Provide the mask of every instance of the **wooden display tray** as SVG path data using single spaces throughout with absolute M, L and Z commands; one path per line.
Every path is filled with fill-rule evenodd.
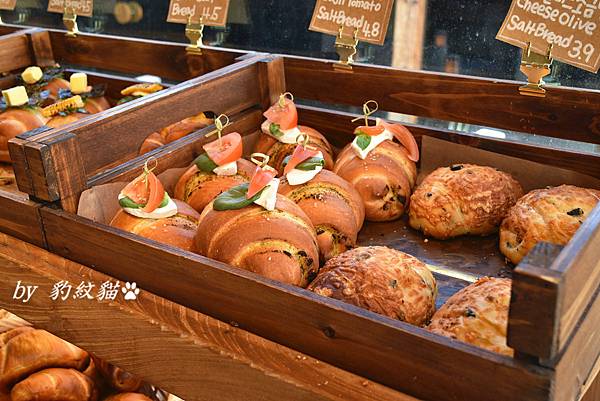
M 192 114 L 191 99 L 204 107 L 231 115 L 230 129 L 248 135 L 258 132 L 263 112 L 287 88 L 298 88 L 298 83 L 285 84 L 283 59 L 276 56 L 246 60 L 233 68 L 214 73 L 200 85 L 190 85 L 152 102 L 128 106 L 125 111 L 91 119 L 88 123 L 64 128 L 41 140 L 15 144 L 24 149 L 31 178 L 53 195 L 54 207 L 40 208 L 48 250 L 123 281 L 136 281 L 140 287 L 172 301 L 417 398 L 441 400 L 575 400 L 596 375 L 600 351 L 600 337 L 591 335 L 600 323 L 600 268 L 600 207 L 596 208 L 566 248 L 540 243 L 514 271 L 508 342 L 517 352 L 514 358 L 500 356 L 426 331 L 298 288 L 277 283 L 198 255 L 163 245 L 75 215 L 80 194 L 91 186 L 135 178 L 148 155 L 157 157 L 160 171 L 188 165 L 200 151 L 208 127 L 143 156 L 131 159 L 148 133 Z M 455 131 L 407 124 L 419 139 L 428 136 L 600 177 L 600 156 L 468 135 Z M 352 130 L 348 115 L 323 109 L 299 107 L 301 123 L 320 129 L 337 148 L 349 142 Z M 368 224 L 361 236 L 371 242 L 369 232 L 381 234 L 394 246 L 393 232 L 380 225 Z M 439 247 L 437 262 L 460 271 L 461 267 L 445 259 L 444 244 L 431 241 L 418 247 Z M 352 95 L 357 106 L 367 99 L 379 99 L 380 92 L 368 92 Z M 322 93 L 302 93 L 302 97 L 322 101 Z M 460 252 L 475 259 L 479 253 L 462 246 Z M 494 83 L 482 79 L 478 84 L 492 91 Z M 344 87 L 351 87 L 356 77 L 348 73 Z M 448 295 L 446 281 L 441 279 L 442 293 Z M 371 79 L 381 73 L 377 68 L 370 69 Z M 518 83 L 505 84 L 517 93 Z M 439 82 L 455 78 L 439 76 Z

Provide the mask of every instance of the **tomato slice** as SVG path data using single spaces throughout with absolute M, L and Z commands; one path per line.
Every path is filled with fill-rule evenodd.
M 155 174 L 154 175 L 151 171 L 147 176 L 148 187 L 149 191 L 148 201 L 146 205 L 142 210 L 143 212 L 150 213 L 157 209 L 163 201 L 165 192 L 164 188 L 162 184 Z
M 257 166 L 254 174 L 250 182 L 246 197 L 248 200 L 265 188 L 277 174 L 276 170 L 269 167 L 263 168 Z
M 279 106 L 279 101 L 268 109 L 263 115 L 269 120 L 274 123 L 278 124 L 281 130 L 287 130 L 296 127 L 298 124 L 298 116 L 296 107 L 293 101 L 287 98 L 284 98 L 285 103 L 284 107 Z
M 153 172 L 142 174 L 124 188 L 122 193 L 133 201 L 138 204 L 145 205 L 141 210 L 145 212 L 150 213 L 157 209 L 163 201 L 165 191 L 163 185 Z
M 220 166 L 236 161 L 242 157 L 243 150 L 242 139 L 241 135 L 236 132 L 225 135 L 221 138 L 221 142 L 219 145 L 219 140 L 214 141 L 203 146 L 203 148 L 214 163 Z
M 148 200 L 148 188 L 144 179 L 145 178 L 144 173 L 134 180 L 127 185 L 122 191 L 123 195 L 127 196 L 129 198 L 134 202 L 141 205 L 145 205 Z
M 412 161 L 417 162 L 419 159 L 419 151 L 417 143 L 414 137 L 410 131 L 404 126 L 400 124 L 392 124 L 383 122 L 383 124 L 386 129 L 393 133 L 394 137 L 408 150 L 408 158 Z
M 381 125 L 371 126 L 361 126 L 357 127 L 354 131 L 355 135 L 364 134 L 371 136 L 375 136 L 380 134 L 384 132 L 385 128 L 384 126 L 380 124 Z
M 303 145 L 297 145 L 288 163 L 284 169 L 284 174 L 288 173 L 292 170 L 299 164 L 308 159 L 314 157 L 318 155 L 319 151 L 304 147 Z

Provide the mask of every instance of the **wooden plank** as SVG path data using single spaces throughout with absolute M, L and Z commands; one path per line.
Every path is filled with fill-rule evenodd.
M 65 280 L 76 286 L 82 281 L 91 282 L 98 286 L 103 282 L 115 279 L 4 235 L 0 235 L 0 267 L 3 289 L 0 293 L 0 305 L 39 327 L 47 330 L 152 383 L 190 401 L 212 399 L 233 401 L 238 400 L 252 400 L 279 401 L 284 393 L 286 400 L 346 401 L 418 401 L 412 398 L 237 328 L 158 297 L 142 289 L 135 301 L 125 301 L 120 293 L 115 301 L 81 300 L 52 301 L 48 296 L 55 282 Z M 40 286 L 28 304 L 12 300 L 14 284 L 19 281 Z
M 355 65 L 351 74 L 333 69 L 331 61 L 285 56 L 285 70 L 288 89 L 298 98 L 308 99 L 337 104 L 359 106 L 368 99 L 378 100 L 381 110 L 500 128 L 593 143 L 600 143 L 600 91 L 553 87 L 547 87 L 547 96 L 543 99 L 519 95 L 519 82 L 470 77 L 432 72 L 402 70 L 385 67 Z
M 586 390 L 586 391 L 582 399 L 582 401 L 596 401 L 600 400 L 600 375 L 598 374 L 597 374 L 594 380 Z
M 270 56 L 259 63 L 259 79 L 260 97 L 262 101 L 261 105 L 264 111 L 267 109 L 278 100 L 280 95 L 286 92 L 286 87 L 284 71 L 283 58 L 274 56 Z
M 0 37 L 0 72 L 7 72 L 23 68 L 34 64 L 29 45 L 28 37 L 25 31 L 16 31 L 16 32 Z
M 57 210 L 42 207 L 42 216 L 49 248 L 53 252 L 124 281 L 136 281 L 140 287 L 170 300 L 312 356 L 354 373 L 418 398 L 444 400 L 486 399 L 490 401 L 519 400 L 546 400 L 550 392 L 551 371 L 491 353 L 435 335 L 424 330 L 330 299 L 297 288 L 286 286 L 191 253 L 172 248 Z M 447 372 L 461 372 L 460 377 Z
M 10 192 L 5 189 L 0 189 L 0 232 L 13 236 L 27 242 L 32 243 L 40 247 L 45 247 L 45 240 L 39 210 L 40 204 L 28 200 L 27 195 L 14 192 Z
M 45 30 L 36 30 L 28 33 L 28 36 L 36 66 L 45 67 L 52 66 L 56 64 L 53 53 L 49 32 Z

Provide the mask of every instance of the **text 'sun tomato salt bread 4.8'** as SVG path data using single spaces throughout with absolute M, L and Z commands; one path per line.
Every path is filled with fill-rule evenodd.
M 488 235 L 497 231 L 498 227 L 509 210 L 523 194 L 520 184 L 510 175 L 491 167 L 466 164 L 458 164 L 447 167 L 439 168 L 429 174 L 417 188 L 411 197 L 409 212 L 409 222 L 412 228 L 423 231 L 425 235 L 440 239 L 446 239 L 462 235 Z
M 437 284 L 432 274 L 424 263 L 411 255 L 390 248 L 379 246 L 361 247 L 350 250 L 329 260 L 308 288 L 315 293 L 340 300 L 386 316 L 420 326 L 427 324 L 435 310 L 435 301 L 437 294 Z
M 568 185 L 562 185 L 557 187 L 534 190 L 521 197 L 509 211 L 500 228 L 500 250 L 513 264 L 518 264 L 533 247 L 539 242 L 547 242 L 562 245 L 566 245 L 600 200 L 600 191 Z
M 509 306 L 511 294 L 511 280 L 502 278 L 495 278 L 485 277 L 459 291 L 451 297 L 447 301 L 434 315 L 428 328 L 432 332 L 480 347 L 501 354 L 512 356 L 514 351 L 508 347 L 506 335 L 507 331 Z

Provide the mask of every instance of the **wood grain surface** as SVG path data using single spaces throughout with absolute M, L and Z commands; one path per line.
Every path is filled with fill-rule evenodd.
M 4 233 L 34 244 L 41 247 L 45 247 L 45 240 L 39 210 L 40 204 L 30 201 L 27 195 L 14 190 L 10 190 L 0 186 L 0 232 Z
M 33 60 L 29 45 L 28 37 L 25 31 L 17 31 L 0 37 L 0 72 L 8 72 L 26 67 L 33 64 Z

